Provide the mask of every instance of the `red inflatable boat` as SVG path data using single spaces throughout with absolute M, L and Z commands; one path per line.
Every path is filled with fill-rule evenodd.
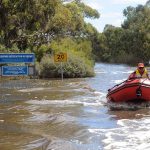
M 108 90 L 107 98 L 108 102 L 136 102 L 134 103 L 139 102 L 150 102 L 150 81 L 149 79 L 145 79 L 142 78 L 138 79 L 127 80 L 121 83 L 116 85 L 112 88 Z

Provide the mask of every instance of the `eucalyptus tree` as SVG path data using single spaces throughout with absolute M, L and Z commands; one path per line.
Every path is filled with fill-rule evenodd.
M 147 5 L 143 6 L 144 5 L 138 5 L 138 6 L 134 8 L 135 7 L 128 7 L 124 10 L 124 14 L 126 18 L 123 24 L 122 23 L 123 30 L 124 28 L 126 32 L 130 33 L 130 36 L 128 33 L 127 35 L 133 38 L 126 38 L 127 41 L 130 41 L 128 42 L 128 46 L 126 50 L 126 51 L 130 51 L 129 50 L 133 53 L 135 57 L 137 57 L 142 60 L 148 61 L 148 60 L 150 56 L 150 20 L 150 9 Z
M 79 0 L 71 1 L 73 2 L 65 3 L 60 0 L 23 0 L 17 1 L 19 0 L 0 0 L 0 29 L 1 39 L 7 47 L 11 47 L 15 42 L 21 49 L 25 49 L 28 45 L 38 45 L 49 42 L 54 36 L 61 35 L 72 34 L 73 36 L 78 34 L 79 36 L 83 34 L 84 26 L 85 22 L 84 21 L 84 17 L 97 18 L 99 17 L 99 13 L 95 10 L 86 5 Z
M 20 49 L 24 48 L 28 46 L 27 44 L 32 41 L 32 45 L 35 41 L 36 43 L 36 38 L 44 37 L 45 36 L 43 36 L 47 29 L 47 25 L 50 20 L 55 13 L 55 7 L 60 3 L 59 0 L 52 0 L 54 1 L 48 0 L 45 1 L 41 0 L 20 0 L 22 1 L 14 0 L 1 0 L 0 5 L 0 10 L 1 14 L 0 21 L 0 30 L 1 36 L 3 39 L 4 43 L 7 47 L 11 47 L 15 42 L 20 48 Z

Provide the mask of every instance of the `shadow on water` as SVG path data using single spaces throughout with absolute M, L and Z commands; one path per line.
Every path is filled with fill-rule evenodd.
M 108 106 L 109 109 L 113 111 L 114 110 L 115 111 L 119 110 L 118 111 L 124 110 L 129 111 L 127 110 L 135 111 L 141 109 L 149 108 L 150 106 L 150 102 L 143 101 L 139 100 L 140 101 L 134 102 L 135 101 L 131 102 L 133 101 L 121 103 L 117 102 L 119 103 L 109 102 L 105 105 Z
M 114 119 L 140 119 L 144 117 L 145 116 L 149 116 L 150 114 L 149 110 L 150 106 L 150 102 L 141 102 L 135 103 L 132 102 L 128 103 L 109 103 L 105 104 L 107 105 L 109 109 L 108 113 L 112 115 Z

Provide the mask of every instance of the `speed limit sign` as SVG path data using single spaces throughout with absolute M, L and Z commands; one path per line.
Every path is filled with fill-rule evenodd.
M 55 54 L 54 57 L 54 61 L 57 62 L 67 62 L 67 53 L 58 53 L 60 54 Z

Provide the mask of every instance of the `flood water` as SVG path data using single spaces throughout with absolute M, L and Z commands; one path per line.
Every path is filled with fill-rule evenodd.
M 150 108 L 140 108 L 135 110 L 129 109 L 115 110 L 111 110 L 107 104 L 106 98 L 107 90 L 116 84 L 124 81 L 135 68 L 123 65 L 101 64 L 96 64 L 95 69 L 96 76 L 92 78 L 80 79 L 64 79 L 64 81 L 58 80 L 39 80 L 35 79 L 29 80 L 11 80 L 7 81 L 1 79 L 0 84 L 0 150 L 134 150 L 146 150 L 150 149 Z

